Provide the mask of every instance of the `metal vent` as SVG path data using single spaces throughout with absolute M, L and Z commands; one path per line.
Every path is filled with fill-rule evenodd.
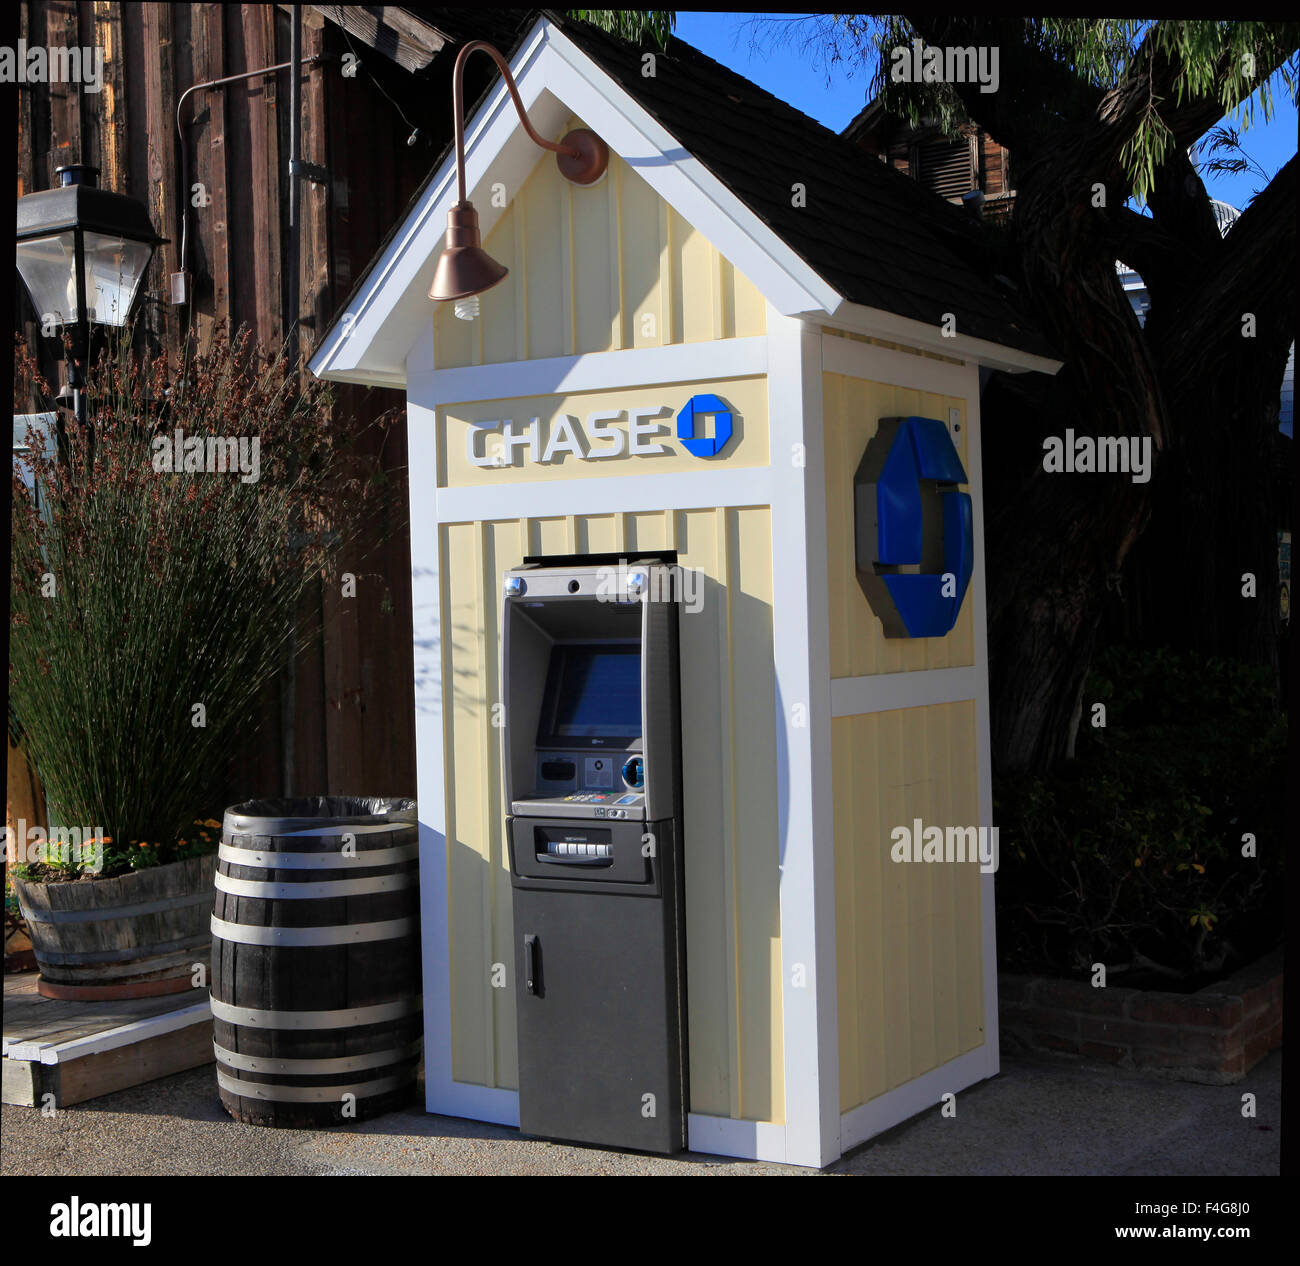
M 917 147 L 918 178 L 923 185 L 945 198 L 956 199 L 975 188 L 970 142 L 966 137 L 954 141 L 935 139 L 920 143 Z

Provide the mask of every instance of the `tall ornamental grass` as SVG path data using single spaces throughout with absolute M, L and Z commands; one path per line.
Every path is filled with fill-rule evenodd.
M 69 419 L 59 448 L 41 453 L 37 436 L 29 437 L 31 467 L 44 504 L 38 508 L 17 468 L 13 478 L 10 701 L 45 787 L 53 825 L 101 828 L 107 839 L 104 875 L 196 852 L 196 823 L 217 804 L 228 759 L 258 728 L 260 694 L 296 641 L 294 614 L 304 590 L 328 563 L 332 549 L 354 534 L 365 486 L 336 446 L 324 384 L 303 382 L 282 356 L 263 353 L 245 335 L 217 336 L 205 352 L 188 351 L 179 365 L 127 355 L 101 359 L 89 381 L 89 420 L 84 429 Z M 19 376 L 47 392 L 25 347 L 19 345 Z M 207 469 L 240 451 L 229 442 L 242 439 L 246 470 Z M 256 439 L 256 481 L 248 468 Z M 339 506 L 354 507 L 340 522 Z

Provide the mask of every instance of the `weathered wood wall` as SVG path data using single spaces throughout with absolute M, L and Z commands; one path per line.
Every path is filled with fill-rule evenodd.
M 53 186 L 58 165 L 80 161 L 101 167 L 101 185 L 143 199 L 159 232 L 169 239 L 151 265 L 138 318 L 140 343 L 175 350 L 191 326 L 204 339 L 220 324 L 248 325 L 263 344 L 279 345 L 286 333 L 288 71 L 190 94 L 182 118 L 190 157 L 184 173 L 175 117 L 179 97 L 191 85 L 289 60 L 290 18 L 276 5 L 115 3 L 31 0 L 21 5 L 20 33 L 30 44 L 100 46 L 105 54 L 103 90 L 89 94 L 75 84 L 22 85 L 16 174 L 19 196 Z M 387 492 L 379 517 L 342 568 L 358 575 L 357 597 L 343 598 L 337 577 L 330 577 L 300 617 L 317 630 L 312 647 L 297 661 L 291 691 L 282 680 L 266 697 L 262 733 L 232 761 L 229 795 L 239 798 L 283 793 L 414 794 L 413 695 L 404 417 L 400 412 L 382 433 L 365 424 L 401 403 L 399 393 L 345 388 L 337 392 L 339 424 L 365 431 L 358 447 L 380 456 Z M 304 7 L 303 54 L 334 58 L 303 73 L 301 156 L 328 169 L 328 182 L 302 184 L 299 310 L 302 352 L 310 350 L 438 154 L 448 128 L 450 58 L 443 56 L 414 76 Z M 170 305 L 168 277 L 179 268 L 184 198 L 204 204 L 191 207 L 187 264 L 194 290 L 190 310 Z M 349 52 L 359 60 L 354 75 L 344 75 L 342 59 Z M 32 315 L 21 297 L 19 315 L 34 338 Z M 412 123 L 423 128 L 419 144 L 407 146 Z M 285 699 L 292 699 L 293 726 L 284 728 Z M 293 752 L 289 778 L 283 768 L 285 750 Z

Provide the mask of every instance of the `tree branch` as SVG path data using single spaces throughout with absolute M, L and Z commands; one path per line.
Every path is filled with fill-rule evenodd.
M 1294 274 L 1296 255 L 1296 221 L 1294 210 L 1300 182 L 1300 165 L 1294 155 L 1235 223 L 1207 268 L 1196 277 L 1199 302 L 1180 304 L 1175 312 L 1162 312 L 1150 331 L 1166 371 L 1166 381 L 1176 382 L 1195 367 L 1203 374 L 1206 359 L 1239 356 L 1254 349 L 1242 335 L 1242 317 L 1247 312 L 1255 313 L 1258 326 L 1282 324 L 1285 330 L 1260 329 L 1256 339 L 1293 334 L 1296 305 Z

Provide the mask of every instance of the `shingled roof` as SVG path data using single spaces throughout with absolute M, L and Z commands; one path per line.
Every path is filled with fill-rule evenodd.
M 644 78 L 640 69 L 644 50 L 561 14 L 546 12 L 557 26 L 847 300 L 937 326 L 952 312 L 959 333 L 1050 357 L 1048 345 L 975 263 L 982 231 L 969 215 L 890 167 L 869 157 L 849 141 L 676 37 L 657 56 L 656 75 Z M 805 185 L 807 206 L 792 206 L 792 185 Z
M 952 314 L 959 334 L 1050 358 L 1053 350 L 1012 303 L 1013 287 L 982 263 L 982 228 L 964 212 L 786 103 L 673 35 L 665 51 L 650 43 L 635 45 L 554 10 L 499 11 L 496 24 L 514 27 L 516 38 L 502 49 L 511 57 L 541 16 L 547 19 L 610 77 L 838 293 L 851 302 L 938 327 Z M 451 154 L 450 143 L 434 162 L 429 175 L 410 200 L 407 214 L 419 205 Z M 404 213 L 351 291 L 362 291 L 376 261 L 407 217 Z M 452 11 L 408 7 L 404 12 L 429 24 Z M 642 59 L 646 51 L 656 52 L 656 74 L 642 76 Z M 451 37 L 482 38 L 468 19 Z M 805 186 L 806 206 L 793 206 L 793 185 Z M 466 112 L 471 117 L 493 89 L 494 79 Z

